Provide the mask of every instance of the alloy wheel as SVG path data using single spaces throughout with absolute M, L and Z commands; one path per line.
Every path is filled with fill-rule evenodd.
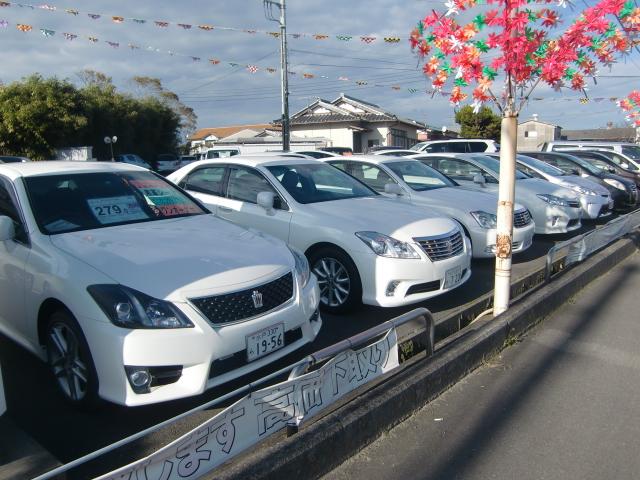
M 326 257 L 318 260 L 313 267 L 313 272 L 317 277 L 320 290 L 320 298 L 322 303 L 331 307 L 337 307 L 343 305 L 347 300 L 349 296 L 351 288 L 351 281 L 347 270 L 345 266 L 335 258 Z
M 47 347 L 49 364 L 60 387 L 66 396 L 70 399 L 76 402 L 82 400 L 87 393 L 88 381 L 88 371 L 87 366 L 81 357 L 79 340 L 75 332 L 67 325 L 57 321 L 50 326 L 47 337 Z

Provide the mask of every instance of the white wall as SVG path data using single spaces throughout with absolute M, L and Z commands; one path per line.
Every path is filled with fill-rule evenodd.
M 327 146 L 333 146 L 353 148 L 353 131 L 343 127 L 337 127 L 326 126 L 311 128 L 303 126 L 292 126 L 291 133 L 298 137 L 314 138 L 323 137 L 328 138 L 332 144 Z

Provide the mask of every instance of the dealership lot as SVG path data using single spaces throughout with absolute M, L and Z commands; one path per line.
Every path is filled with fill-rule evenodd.
M 388 309 L 366 307 L 356 313 L 346 316 L 323 315 L 324 325 L 316 341 L 307 349 L 287 357 L 276 364 L 230 384 L 210 390 L 203 395 L 189 399 L 145 407 L 129 408 L 107 405 L 97 412 L 90 413 L 74 411 L 59 395 L 45 365 L 5 338 L 0 341 L 0 360 L 3 365 L 22 365 L 20 371 L 5 368 L 4 375 L 10 418 L 62 462 L 67 462 L 196 406 L 258 378 L 268 372 L 293 362 L 312 350 L 319 349 L 409 310 L 414 307 Z M 210 410 L 193 415 L 173 426 L 162 430 L 126 448 L 123 452 L 117 451 L 98 462 L 88 465 L 86 470 L 71 471 L 70 478 L 83 478 L 89 475 L 104 472 L 147 454 L 213 415 L 215 411 Z M 491 290 L 493 285 L 493 260 L 473 261 L 471 278 L 463 287 L 418 305 L 431 309 L 437 319 L 442 319 L 455 310 Z M 514 258 L 514 279 L 520 278 L 543 267 L 547 251 L 553 244 L 593 228 L 591 222 L 577 232 L 567 235 L 535 238 L 531 249 Z

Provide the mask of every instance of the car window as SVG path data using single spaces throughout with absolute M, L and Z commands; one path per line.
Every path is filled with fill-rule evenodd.
M 593 165 L 606 171 L 613 170 L 615 169 L 607 162 L 601 159 L 593 157 L 585 156 L 587 157 L 584 157 L 587 161 Z
M 391 162 L 384 164 L 397 175 L 402 178 L 409 187 L 417 191 L 423 191 L 446 187 L 453 187 L 455 184 L 439 172 L 432 168 L 418 161 L 405 161 L 401 162 Z
M 376 191 L 381 193 L 385 191 L 385 185 L 389 183 L 397 183 L 385 172 L 377 166 L 369 164 L 357 162 L 352 162 L 350 166 L 350 174 Z
M 488 146 L 486 142 L 475 141 L 471 141 L 467 143 L 469 144 L 468 145 L 471 153 L 472 152 L 478 153 L 479 152 L 483 152 L 487 150 Z
M 473 181 L 475 175 L 479 174 L 483 174 L 483 170 L 469 162 L 453 158 L 442 158 L 438 164 L 438 170 L 448 176 L 456 180 Z
M 517 165 L 517 169 L 521 171 L 534 178 L 544 179 L 544 177 L 536 171 L 530 168 L 523 164 L 519 163 Z
M 25 228 L 18 208 L 16 199 L 13 193 L 13 188 L 9 181 L 3 178 L 0 178 L 0 215 L 9 217 L 13 221 L 15 229 L 15 239 L 23 243 L 28 241 Z
M 622 168 L 623 164 L 627 166 L 623 167 L 627 170 L 637 171 L 638 167 L 629 161 L 628 159 L 617 153 L 612 151 L 605 152 L 599 152 L 602 154 L 607 156 L 614 163 Z
M 270 172 L 297 202 L 304 204 L 363 197 L 368 197 L 378 195 L 375 191 L 339 169 L 323 163 L 315 163 L 275 165 L 267 167 Z
M 208 212 L 168 181 L 148 171 L 109 171 L 111 172 L 67 173 L 52 175 L 43 175 L 25 178 L 25 184 L 32 212 L 41 231 L 45 234 L 50 235 L 134 223 L 153 221 L 204 214 Z
M 238 155 L 239 151 L 235 149 L 230 149 L 228 150 L 209 150 L 206 155 L 207 160 L 208 159 L 217 158 L 223 158 Z
M 219 196 L 222 195 L 222 186 L 226 167 L 224 165 L 218 166 L 200 168 L 190 173 L 184 183 L 184 188 L 191 191 L 201 193 Z
M 621 149 L 622 153 L 635 160 L 640 160 L 640 146 L 636 145 L 632 146 L 626 146 L 626 145 L 621 147 Z
M 260 172 L 251 168 L 240 166 L 231 166 L 227 187 L 227 197 L 233 199 L 256 204 L 258 192 L 272 192 L 278 199 L 278 194 L 272 186 Z

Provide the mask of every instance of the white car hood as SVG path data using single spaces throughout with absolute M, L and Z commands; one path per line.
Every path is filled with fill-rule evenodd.
M 183 301 L 190 297 L 203 296 L 246 288 L 266 282 L 293 269 L 293 258 L 284 243 L 272 237 L 234 225 L 211 215 L 197 216 L 102 228 L 50 236 L 52 243 L 62 251 L 92 266 L 119 283 L 160 299 Z
M 466 214 L 472 211 L 483 211 L 489 213 L 496 214 L 498 199 L 496 194 L 488 192 L 480 192 L 473 190 L 457 187 L 445 187 L 432 190 L 411 192 L 412 201 L 416 204 L 435 208 L 437 211 L 450 213 L 448 212 L 461 212 Z M 521 204 L 514 204 L 514 212 L 524 208 Z
M 391 236 L 401 241 L 411 241 L 416 237 L 439 235 L 450 232 L 457 227 L 457 223 L 450 219 L 428 212 L 422 207 L 380 196 L 313 203 L 307 205 L 309 215 L 315 215 L 319 218 L 331 216 L 331 224 L 340 226 L 344 230 L 349 230 L 353 232 L 364 231 L 374 231 Z
M 575 192 L 565 187 L 551 183 L 545 180 L 534 178 L 529 178 L 527 179 L 521 179 L 516 181 L 516 196 L 521 193 L 534 194 L 547 194 L 569 199 L 576 200 L 578 196 Z
M 596 192 L 600 195 L 608 195 L 609 191 L 604 187 L 587 178 L 583 178 L 577 175 L 568 175 L 566 176 L 560 176 L 558 177 L 560 180 L 569 184 L 574 184 L 591 190 Z

